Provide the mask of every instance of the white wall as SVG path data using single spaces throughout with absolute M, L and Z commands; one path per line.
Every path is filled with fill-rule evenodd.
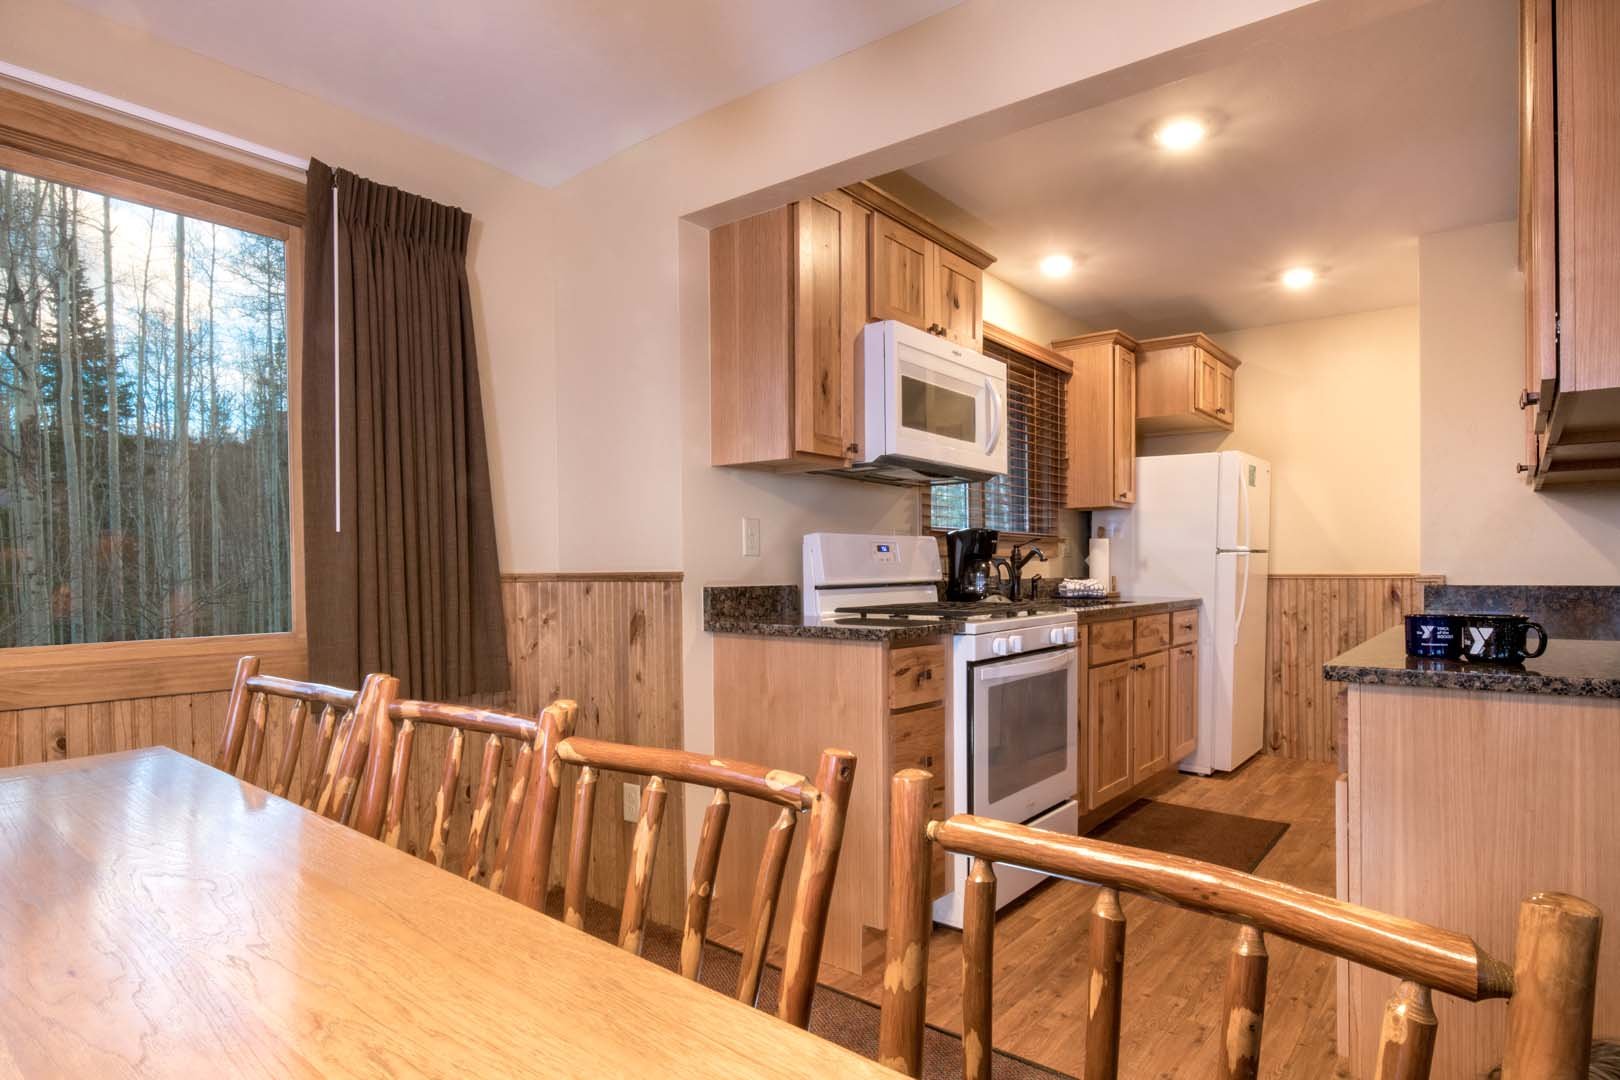
M 1620 492 L 1611 487 L 1532 490 L 1514 470 L 1525 459 L 1524 422 L 1516 400 L 1523 386 L 1524 342 L 1523 279 L 1516 267 L 1517 224 L 1504 222 L 1425 236 L 1420 240 L 1421 430 L 1421 564 L 1424 572 L 1444 574 L 1456 584 L 1620 584 Z
M 1213 339 L 1241 361 L 1235 384 L 1236 419 L 1233 432 L 1154 437 L 1140 441 L 1142 455 L 1236 449 L 1262 456 L 1273 464 L 1272 571 L 1278 573 L 1414 572 L 1419 564 L 1418 380 L 1419 360 L 1419 315 L 1417 307 L 1402 307 L 1217 334 Z

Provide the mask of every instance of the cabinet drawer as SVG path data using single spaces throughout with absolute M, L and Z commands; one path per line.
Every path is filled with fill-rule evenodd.
M 1130 658 L 1134 655 L 1135 632 L 1132 621 L 1127 619 L 1094 624 L 1090 627 L 1089 666 L 1096 666 Z
M 889 708 L 894 710 L 943 701 L 945 691 L 947 655 L 944 644 L 931 643 L 890 649 Z
M 1169 646 L 1171 637 L 1170 616 L 1166 614 L 1137 618 L 1134 622 L 1134 640 L 1135 654 L 1139 656 L 1163 650 Z
M 1172 633 L 1172 644 L 1177 645 L 1187 644 L 1196 641 L 1198 637 L 1198 609 L 1187 609 L 1171 613 Z
M 942 705 L 893 714 L 889 716 L 890 760 L 890 773 L 913 768 L 928 770 L 933 776 L 930 803 L 931 820 L 944 820 L 946 813 L 945 710 Z M 933 844 L 931 898 L 938 898 L 947 892 L 945 851 Z

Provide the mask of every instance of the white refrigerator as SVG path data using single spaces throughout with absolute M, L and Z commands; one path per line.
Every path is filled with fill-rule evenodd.
M 1271 467 L 1266 461 L 1238 451 L 1146 457 L 1137 460 L 1137 500 L 1133 509 L 1095 513 L 1094 520 L 1111 538 L 1113 572 L 1123 596 L 1197 596 L 1202 602 L 1200 621 L 1199 684 L 1199 738 L 1196 752 L 1180 763 L 1182 770 L 1204 774 L 1234 769 L 1263 748 L 1263 728 Z

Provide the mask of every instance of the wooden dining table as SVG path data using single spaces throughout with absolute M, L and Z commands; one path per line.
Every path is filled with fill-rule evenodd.
M 32 1076 L 243 1076 L 848 1077 L 897 1076 L 860 1056 L 174 751 L 158 748 L 0 770 L 0 1074 Z

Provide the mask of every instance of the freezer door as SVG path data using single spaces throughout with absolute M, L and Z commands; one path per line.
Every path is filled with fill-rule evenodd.
M 1220 455 L 1217 525 L 1217 550 L 1269 550 L 1270 465 L 1263 460 L 1237 451 L 1222 451 Z

